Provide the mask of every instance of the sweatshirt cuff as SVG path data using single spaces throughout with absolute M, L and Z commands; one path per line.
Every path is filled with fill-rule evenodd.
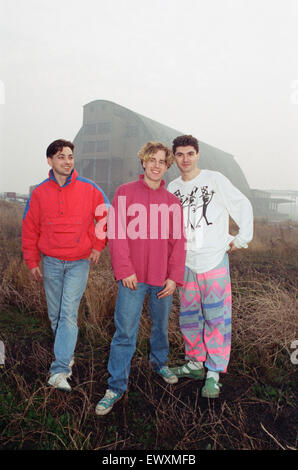
M 127 278 L 135 274 L 135 271 L 131 272 L 132 271 L 117 271 L 119 272 L 114 272 L 115 277 L 116 281 L 119 281 Z
M 233 240 L 233 242 L 236 247 L 236 248 L 240 249 L 241 248 L 246 248 L 244 249 L 248 248 L 248 245 L 246 241 L 242 238 L 240 237 L 242 236 L 237 235 Z
M 175 284 L 179 287 L 183 286 L 184 274 L 184 269 L 182 273 L 178 273 L 170 272 L 167 277 L 169 279 L 175 282 L 177 283 Z

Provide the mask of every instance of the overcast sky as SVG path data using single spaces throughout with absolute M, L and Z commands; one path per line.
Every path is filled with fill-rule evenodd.
M 201 140 L 232 154 L 243 170 L 250 186 L 259 189 L 298 189 L 298 27 L 298 0 L 153 0 L 0 0 L 0 136 L 1 168 L 0 191 L 14 191 L 27 193 L 30 185 L 38 183 L 47 177 L 48 169 L 45 157 L 46 146 L 58 137 L 73 139 L 81 126 L 83 105 L 95 99 L 109 100 L 186 133 L 191 133 Z

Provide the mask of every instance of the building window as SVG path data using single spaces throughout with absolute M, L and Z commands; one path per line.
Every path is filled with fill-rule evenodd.
M 109 159 L 96 159 L 96 181 L 100 183 L 106 182 L 108 181 L 109 171 Z
M 82 161 L 81 166 L 80 172 L 82 173 L 82 176 L 93 179 L 94 177 L 94 160 L 92 159 L 87 159 Z
M 97 126 L 97 133 L 100 134 L 106 134 L 111 132 L 111 123 L 109 122 L 100 122 L 102 123 L 97 123 L 96 128 Z
M 126 129 L 126 137 L 137 137 L 138 135 L 138 127 L 133 125 L 128 125 Z
M 103 140 L 96 143 L 96 152 L 108 152 L 109 150 L 109 141 L 107 140 Z
M 111 123 L 109 122 L 101 122 L 97 123 L 87 124 L 84 126 L 84 134 L 87 135 L 106 134 L 107 134 L 111 132 Z
M 96 134 L 96 124 L 86 124 L 84 127 L 84 134 L 87 135 L 92 135 Z
M 111 176 L 113 180 L 121 180 L 123 173 L 123 159 L 119 157 L 112 157 L 110 161 L 111 161 Z
M 84 142 L 83 147 L 83 154 L 90 153 L 94 153 L 95 151 L 95 142 L 90 142 L 90 141 L 88 142 Z

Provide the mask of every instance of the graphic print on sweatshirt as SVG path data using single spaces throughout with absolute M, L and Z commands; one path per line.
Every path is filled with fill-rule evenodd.
M 203 218 L 207 225 L 212 225 L 212 221 L 208 220 L 207 215 L 207 211 L 208 207 L 211 202 L 215 192 L 214 190 L 208 191 L 208 187 L 207 185 L 200 188 L 196 186 L 194 186 L 190 194 L 182 194 L 179 189 L 173 193 L 179 199 L 184 211 L 187 209 L 187 222 L 186 226 L 191 228 L 193 231 L 197 228 L 201 227 L 201 222 Z M 201 193 L 199 196 L 199 189 Z

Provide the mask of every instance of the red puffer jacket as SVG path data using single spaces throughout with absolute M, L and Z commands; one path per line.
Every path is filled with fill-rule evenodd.
M 45 255 L 69 261 L 88 258 L 93 248 L 101 252 L 108 241 L 105 235 L 97 237 L 95 233 L 95 221 L 100 223 L 102 230 L 106 231 L 105 219 L 109 202 L 103 191 L 92 181 L 79 176 L 76 170 L 68 177 L 64 186 L 60 187 L 56 180 L 52 170 L 50 170 L 48 178 L 34 189 L 25 209 L 22 230 L 22 246 L 23 256 L 30 270 L 40 263 L 40 252 Z

